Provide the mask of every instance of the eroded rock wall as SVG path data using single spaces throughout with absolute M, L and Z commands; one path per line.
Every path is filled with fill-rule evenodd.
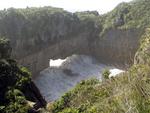
M 139 43 L 139 39 L 141 35 L 141 30 L 137 29 L 127 29 L 129 30 L 124 29 L 120 30 L 119 28 L 111 28 L 101 35 L 102 29 L 102 23 L 98 20 L 101 18 L 98 14 L 93 12 L 79 13 L 75 13 L 75 14 L 67 12 L 61 9 L 45 7 L 44 8 L 22 9 L 19 10 L 15 9 L 10 9 L 6 11 L 0 12 L 2 13 L 0 21 L 0 36 L 4 36 L 10 39 L 11 44 L 12 48 L 12 57 L 18 60 L 20 64 L 21 64 L 27 67 L 32 71 L 33 75 L 37 74 L 41 71 L 49 66 L 49 59 L 64 58 L 73 54 L 85 54 L 96 57 L 98 59 L 102 62 L 114 65 L 123 66 L 129 65 L 132 63 L 134 55 L 138 47 Z
M 101 61 L 103 63 L 114 65 L 122 68 L 126 68 L 130 66 L 133 62 L 134 56 L 136 51 L 139 46 L 139 39 L 142 33 L 140 30 L 121 30 L 115 29 L 117 30 L 111 30 L 105 33 L 103 37 L 92 37 L 93 39 L 91 42 L 88 37 L 88 33 L 86 33 L 78 34 L 78 36 L 72 37 L 69 39 L 63 40 L 60 42 L 53 45 L 50 45 L 35 53 L 27 56 L 19 60 L 20 64 L 23 64 L 31 69 L 34 74 L 35 74 L 41 71 L 49 66 L 49 59 L 53 59 L 64 58 L 73 54 L 84 54 L 91 55 L 95 57 Z
M 139 40 L 141 36 L 142 32 L 142 30 L 138 29 L 130 29 L 126 30 L 116 29 L 111 29 L 106 32 L 105 33 L 102 37 L 100 37 L 93 42 L 93 53 L 101 62 L 105 63 L 109 63 L 114 65 L 118 67 L 126 68 L 133 64 L 133 61 L 135 53 L 137 50 L 139 46 Z
M 35 53 L 27 56 L 20 59 L 19 58 L 19 63 L 24 65 L 28 67 L 29 67 L 29 69 L 34 73 L 32 74 L 36 74 L 38 73 L 44 69 L 48 67 L 49 67 L 49 60 L 51 59 L 66 58 L 66 57 L 71 55 L 75 53 L 78 54 L 90 54 L 90 53 L 89 49 L 90 51 L 88 44 L 89 46 L 89 43 L 86 37 L 84 36 L 87 34 L 82 34 L 81 36 L 81 33 L 78 37 L 69 39 L 70 40 L 64 40 L 56 44 L 48 46 L 49 47 L 44 48 L 38 52 Z

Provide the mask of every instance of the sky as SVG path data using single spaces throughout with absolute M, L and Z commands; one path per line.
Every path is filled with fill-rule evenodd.
M 59 7 L 71 12 L 80 11 L 85 11 L 90 10 L 88 11 L 95 10 L 96 10 L 101 14 L 105 13 L 112 10 L 113 8 L 117 6 L 117 4 L 121 3 L 122 2 L 128 2 L 132 0 L 0 0 L 0 9 L 8 8 L 12 7 L 17 8 L 36 7 L 48 6 Z

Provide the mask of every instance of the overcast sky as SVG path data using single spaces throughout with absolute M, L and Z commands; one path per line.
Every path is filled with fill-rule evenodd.
M 79 11 L 92 10 L 96 10 L 100 12 L 98 13 L 105 13 L 111 10 L 118 4 L 124 1 L 124 2 L 128 2 L 132 0 L 0 0 L 0 9 L 8 8 L 11 7 L 20 8 L 24 8 L 28 6 L 29 7 L 35 7 L 50 6 L 59 7 L 64 8 L 64 9 L 72 12 Z

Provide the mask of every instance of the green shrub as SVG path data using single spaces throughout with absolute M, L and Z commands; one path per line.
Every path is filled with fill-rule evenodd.
M 29 106 L 27 105 L 27 101 L 24 94 L 22 93 L 27 89 L 24 89 L 26 85 L 30 83 L 31 81 L 31 76 L 29 72 L 24 68 L 20 68 L 14 60 L 10 59 L 0 59 L 0 91 L 1 89 L 0 96 L 0 103 L 1 109 L 0 107 L 0 112 L 5 113 L 27 113 Z
M 11 54 L 11 52 L 10 41 L 7 39 L 3 37 L 0 37 L 0 58 L 9 58 Z
M 27 113 L 30 107 L 29 107 L 25 98 L 23 94 L 20 90 L 16 89 L 9 89 L 7 93 L 6 94 L 5 98 L 8 100 L 7 104 L 3 110 L 2 108 L 3 113 Z
M 107 69 L 105 69 L 102 73 L 102 77 L 105 81 L 105 79 L 109 79 L 110 71 Z
M 80 113 L 77 109 L 71 108 L 67 108 L 65 109 L 61 112 L 58 113 Z

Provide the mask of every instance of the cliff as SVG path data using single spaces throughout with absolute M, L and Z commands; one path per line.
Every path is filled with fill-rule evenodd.
M 109 14 L 105 15 L 99 15 L 96 11 L 90 12 L 70 13 L 65 11 L 61 9 L 49 7 L 45 7 L 41 8 L 11 9 L 4 10 L 0 12 L 0 36 L 4 36 L 10 39 L 11 44 L 12 48 L 12 57 L 16 59 L 21 64 L 27 67 L 32 71 L 33 75 L 37 74 L 44 69 L 48 67 L 49 63 L 49 59 L 64 58 L 73 54 L 84 54 L 93 56 L 100 60 L 100 61 L 108 64 L 115 65 L 120 67 L 125 68 L 129 67 L 133 61 L 134 55 L 137 49 L 139 44 L 138 42 L 140 37 L 142 33 L 141 29 L 135 27 L 126 29 L 120 29 L 120 26 L 116 26 L 116 23 L 109 27 L 106 27 L 106 23 L 108 23 L 103 20 L 109 20 Z M 114 17 L 118 19 L 118 16 Z M 113 10 L 112 14 L 115 12 Z
M 90 42 L 88 40 L 93 37 L 97 37 L 97 33 L 95 32 L 99 32 L 99 28 L 94 26 L 95 22 L 88 19 L 87 22 L 81 22 L 77 16 L 76 14 L 72 14 L 62 10 L 62 9 L 53 8 L 49 7 L 43 7 L 45 8 L 17 9 L 9 9 L 6 11 L 1 11 L 1 13 L 4 13 L 0 23 L 0 33 L 3 37 L 3 35 L 11 40 L 11 44 L 13 49 L 12 56 L 12 57 L 17 59 L 19 62 L 21 64 L 28 67 L 33 73 L 36 73 L 48 67 L 49 62 L 48 64 L 50 58 L 64 58 L 75 53 L 82 53 L 84 54 L 89 53 L 89 48 L 88 46 Z M 4 22 L 6 21 L 7 23 Z
M 134 56 L 136 52 L 138 47 L 139 47 L 139 40 L 142 33 L 143 33 L 141 29 L 111 29 L 109 30 L 103 34 L 103 37 L 101 37 L 95 40 L 92 45 L 93 47 L 92 55 L 93 54 L 103 63 L 115 65 L 117 67 L 121 68 L 121 67 L 126 69 L 127 68 L 131 66 L 132 63 L 133 65 Z

